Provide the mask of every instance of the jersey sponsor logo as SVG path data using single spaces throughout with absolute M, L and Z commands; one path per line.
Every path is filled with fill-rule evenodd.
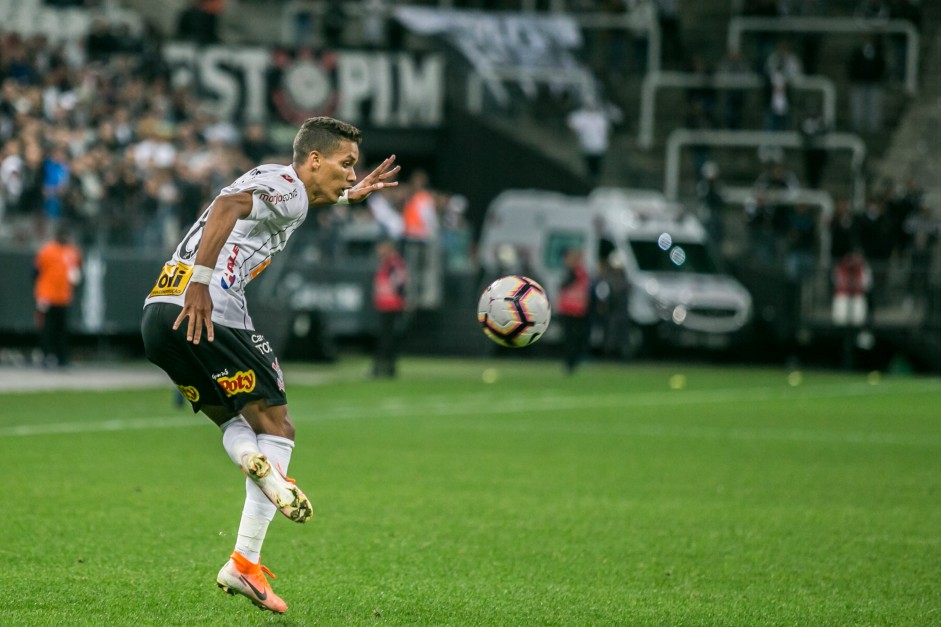
M 200 396 L 198 390 L 192 386 L 188 386 L 178 385 L 176 386 L 185 399 L 191 402 L 195 402 L 199 400 Z
M 238 394 L 251 392 L 255 389 L 256 377 L 254 370 L 238 371 L 232 376 L 220 376 L 216 381 L 226 395 L 230 397 Z
M 259 168 L 255 168 L 248 174 L 252 177 L 258 176 L 259 175 L 263 173 L 263 170 Z
M 266 355 L 272 352 L 269 341 L 266 340 L 263 335 L 258 334 L 254 334 L 251 336 L 251 340 L 255 347 L 261 354 Z
M 298 192 L 296 189 L 287 194 L 273 194 L 263 193 L 259 194 L 259 198 L 263 201 L 268 203 L 275 204 L 285 202 L 292 200 L 298 196 Z
M 153 288 L 150 293 L 150 297 L 167 296 L 177 296 L 183 293 L 189 281 L 192 274 L 192 266 L 179 263 L 172 262 L 165 264 Z
M 291 183 L 295 182 L 294 181 L 294 179 L 290 176 L 286 174 L 281 174 L 280 176 L 288 182 Z
M 220 282 L 223 289 L 230 289 L 236 282 L 235 268 L 239 251 L 238 245 L 234 245 L 231 253 L 227 260 L 226 271 L 222 277 Z

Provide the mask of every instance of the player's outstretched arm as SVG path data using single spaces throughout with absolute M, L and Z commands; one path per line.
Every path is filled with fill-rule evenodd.
M 205 229 L 200 239 L 194 264 L 214 269 L 222 248 L 238 220 L 248 216 L 251 211 L 253 202 L 251 192 L 241 192 L 236 194 L 220 196 L 215 199 L 206 221 Z M 199 343 L 205 327 L 207 340 L 211 342 L 215 337 L 211 318 L 213 307 L 208 284 L 191 281 L 185 293 L 183 308 L 172 328 L 177 331 L 184 319 L 189 318 L 187 325 L 187 340 L 195 344 Z
M 348 191 L 347 198 L 350 203 L 357 203 L 363 201 L 373 192 L 388 187 L 398 186 L 398 182 L 390 179 L 396 175 L 400 170 L 400 166 L 396 165 L 393 167 L 396 156 L 394 154 L 387 158 L 369 174 L 366 176 Z

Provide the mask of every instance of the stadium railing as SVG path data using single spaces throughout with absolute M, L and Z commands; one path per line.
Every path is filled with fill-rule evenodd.
M 743 206 L 760 198 L 764 201 L 769 203 L 794 205 L 801 204 L 815 208 L 818 225 L 818 243 L 821 259 L 829 259 L 830 251 L 830 239 L 829 232 L 824 227 L 829 221 L 834 211 L 834 202 L 830 193 L 824 190 L 810 189 L 802 189 L 789 192 L 777 190 L 757 191 L 752 187 L 744 186 L 727 186 L 722 189 L 721 195 L 723 200 L 727 204 Z
M 761 89 L 764 84 L 763 77 L 759 73 L 741 74 L 716 73 L 710 76 L 704 76 L 692 73 L 672 71 L 668 72 L 656 71 L 647 73 L 642 84 L 640 113 L 638 129 L 638 144 L 647 150 L 653 146 L 655 137 L 655 120 L 657 91 L 670 88 L 677 89 L 705 87 L 710 87 L 719 90 Z M 822 94 L 822 114 L 828 126 L 832 128 L 836 115 L 836 88 L 833 81 L 825 76 L 813 75 L 796 77 L 793 82 L 794 90 L 817 91 Z
M 838 34 L 858 35 L 864 33 L 894 34 L 903 35 L 906 39 L 905 88 L 908 93 L 914 95 L 918 90 L 919 32 L 908 20 L 878 20 L 854 18 L 802 17 L 746 17 L 738 16 L 730 19 L 728 29 L 727 42 L 729 49 L 741 50 L 742 36 L 749 32 L 803 33 Z
M 776 146 L 782 148 L 799 149 L 804 147 L 806 139 L 797 131 L 728 131 L 676 129 L 669 135 L 666 145 L 664 181 L 664 191 L 667 198 L 674 200 L 678 198 L 681 172 L 681 150 L 687 146 L 750 147 Z M 826 150 L 849 150 L 852 156 L 851 165 L 852 196 L 857 206 L 861 206 L 865 195 L 865 182 L 862 169 L 867 153 L 866 145 L 862 138 L 855 134 L 834 132 L 822 136 L 819 140 L 819 146 Z

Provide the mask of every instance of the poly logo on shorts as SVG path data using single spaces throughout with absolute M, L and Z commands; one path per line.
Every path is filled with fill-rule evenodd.
M 232 376 L 218 377 L 217 382 L 228 397 L 238 394 L 251 392 L 255 389 L 256 377 L 254 370 L 250 370 L 246 372 L 238 371 Z
M 185 399 L 191 402 L 195 402 L 199 400 L 199 394 L 197 389 L 192 386 L 188 386 L 178 385 L 176 386 Z

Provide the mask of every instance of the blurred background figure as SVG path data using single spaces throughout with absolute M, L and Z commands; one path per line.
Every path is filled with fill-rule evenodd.
M 611 130 L 611 120 L 598 98 L 592 94 L 584 96 L 580 106 L 572 111 L 566 118 L 567 126 L 575 133 L 579 147 L 583 156 L 588 176 L 592 184 L 598 184 L 602 175 L 604 159 L 609 147 L 609 138 Z
M 787 230 L 785 236 L 785 272 L 789 280 L 798 284 L 810 277 L 816 268 L 818 235 L 816 214 L 804 203 L 796 203 L 787 216 Z
M 406 200 L 402 211 L 404 231 L 404 254 L 407 264 L 413 275 L 413 280 L 409 282 L 408 302 L 421 307 L 431 307 L 437 304 L 441 298 L 439 286 L 441 271 L 440 255 L 438 248 L 440 225 L 434 194 L 429 186 L 429 177 L 426 171 L 417 168 L 412 174 L 406 186 L 409 195 Z
M 887 64 L 881 39 L 874 35 L 868 33 L 852 52 L 848 64 L 848 76 L 850 83 L 850 113 L 852 129 L 859 133 L 876 133 L 882 129 L 884 84 L 887 74 Z
M 599 267 L 594 288 L 594 308 L 595 323 L 601 334 L 602 355 L 617 359 L 628 357 L 630 326 L 628 311 L 629 285 L 624 267 L 623 255 L 618 251 L 614 251 L 599 260 Z
M 68 314 L 74 298 L 74 287 L 81 281 L 82 257 L 81 252 L 73 242 L 71 234 L 65 224 L 59 224 L 56 229 L 54 238 L 42 246 L 37 253 L 34 260 L 35 276 L 34 293 L 36 306 L 35 311 L 36 325 L 39 331 L 44 367 L 56 366 L 63 367 L 70 365 L 70 342 L 68 326 Z
M 585 352 L 588 338 L 588 319 L 591 283 L 589 275 L 584 265 L 582 248 L 573 248 L 566 250 L 564 257 L 566 276 L 561 284 L 556 307 L 559 320 L 562 325 L 564 338 L 564 366 L 567 374 L 572 374 L 581 360 Z
M 836 201 L 833 214 L 830 218 L 828 226 L 830 243 L 831 264 L 836 263 L 851 251 L 858 237 L 856 219 L 849 200 L 845 198 L 841 198 Z
M 397 250 L 394 242 L 390 239 L 383 239 L 376 246 L 379 263 L 373 279 L 373 305 L 379 316 L 379 325 L 372 374 L 374 378 L 393 378 L 397 375 L 396 366 L 398 358 L 400 338 L 404 330 L 405 320 L 403 314 L 407 307 L 406 292 L 408 281 L 408 273 L 405 261 Z
M 43 174 L 42 182 L 44 199 L 43 206 L 44 211 L 40 218 L 41 224 L 45 225 L 40 231 L 55 233 L 57 224 L 64 217 L 65 207 L 65 197 L 70 180 L 71 172 L 66 148 L 61 145 L 56 145 L 44 161 L 42 166 Z
M 869 265 L 859 248 L 855 247 L 838 262 L 833 271 L 834 292 L 832 304 L 832 321 L 835 327 L 842 330 L 842 364 L 845 369 L 851 370 L 855 367 L 854 352 L 854 345 L 862 336 L 861 330 L 870 321 L 869 295 L 872 285 L 872 273 Z
M 404 233 L 404 220 L 401 212 L 396 206 L 398 200 L 394 197 L 401 194 L 399 188 L 392 188 L 388 190 L 380 190 L 370 196 L 367 200 L 367 205 L 374 219 L 380 227 L 383 236 L 395 241 L 400 241 Z
M 725 203 L 722 184 L 719 179 L 720 171 L 718 165 L 712 161 L 707 161 L 702 167 L 700 179 L 697 183 L 696 191 L 698 203 L 697 208 L 699 217 L 706 227 L 710 241 L 717 251 L 722 251 L 725 235 L 724 219 Z
M 177 19 L 176 35 L 181 40 L 190 41 L 199 45 L 208 45 L 220 42 L 218 31 L 219 17 L 224 8 L 225 0 L 192 0 L 190 6 L 181 11 Z
M 790 130 L 792 112 L 794 105 L 793 82 L 803 74 L 800 59 L 792 52 L 788 42 L 782 38 L 778 43 L 774 51 L 767 57 L 764 67 L 765 93 L 765 130 L 774 131 Z
M 738 130 L 742 128 L 746 97 L 746 89 L 729 89 L 725 91 L 722 117 L 725 128 L 732 130 Z M 730 48 L 727 52 L 725 57 L 720 63 L 717 69 L 717 74 L 729 77 L 742 77 L 752 75 L 749 65 L 737 48 Z
M 822 183 L 824 171 L 828 158 L 827 150 L 823 147 L 823 141 L 830 129 L 822 115 L 809 115 L 801 121 L 799 130 L 802 138 L 802 151 L 805 181 L 808 189 L 819 189 Z
M 864 325 L 868 316 L 867 295 L 872 285 L 872 274 L 868 264 L 858 246 L 842 257 L 833 270 L 834 292 L 832 316 L 835 325 L 842 326 L 860 327 Z
M 681 11 L 680 0 L 655 0 L 657 19 L 661 34 L 662 62 L 664 69 L 674 69 L 683 65 L 685 58 L 685 49 L 683 41 L 680 17 Z

